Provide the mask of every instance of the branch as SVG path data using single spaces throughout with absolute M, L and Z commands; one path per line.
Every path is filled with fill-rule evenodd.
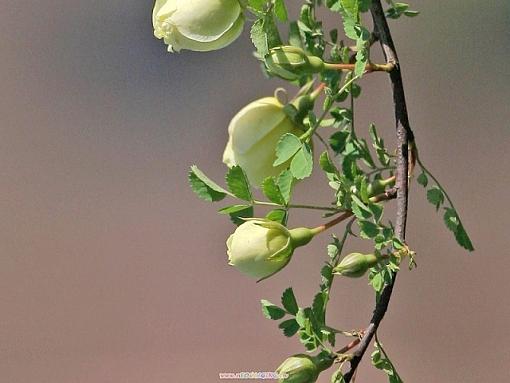
M 373 0 L 370 10 L 373 18 L 375 28 L 387 63 L 395 65 L 390 74 L 393 96 L 396 125 L 397 153 L 396 187 L 397 191 L 397 209 L 395 229 L 395 236 L 403 242 L 405 238 L 408 204 L 408 151 L 409 143 L 415 140 L 409 124 L 402 78 L 398 58 L 391 34 L 380 0 Z M 395 273 L 390 281 L 383 289 L 376 305 L 369 325 L 358 347 L 353 354 L 350 363 L 350 368 L 346 373 L 344 377 L 346 383 L 350 382 L 372 339 L 386 313 L 391 297 L 397 274 Z

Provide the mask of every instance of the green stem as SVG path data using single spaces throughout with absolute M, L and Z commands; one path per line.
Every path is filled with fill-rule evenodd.
M 387 72 L 391 72 L 394 68 L 394 64 L 389 63 L 383 64 L 367 63 L 365 68 L 365 72 L 369 73 L 378 71 Z M 335 63 L 328 63 L 324 63 L 324 67 L 329 70 L 336 70 L 341 71 L 339 70 L 354 71 L 355 69 L 355 64 Z
M 375 169 L 367 173 L 366 174 L 367 177 L 369 177 L 372 175 L 383 172 L 383 171 L 392 170 L 396 170 L 396 167 L 394 166 L 387 166 L 389 167 L 384 167 Z
M 343 236 L 341 240 L 337 246 L 338 252 L 332 260 L 331 264 L 333 268 L 337 266 L 340 260 L 341 255 L 348 236 L 351 231 L 352 224 L 353 224 L 356 218 L 352 218 L 350 222 L 346 225 L 345 230 Z M 326 294 L 324 298 L 324 302 L 323 307 L 324 316 L 326 316 L 326 312 L 330 297 L 330 293 L 335 275 L 333 274 L 330 281 L 326 285 Z
M 326 86 L 326 84 L 324 83 L 320 83 L 318 87 L 313 91 L 310 93 L 310 97 L 315 101 L 317 98 L 322 92 Z
M 351 119 L 351 133 L 355 138 L 355 122 L 354 103 L 354 97 L 352 91 L 353 87 L 351 83 L 350 89 L 350 93 Z
M 306 209 L 326 211 L 335 212 L 339 212 L 343 211 L 342 209 L 333 207 L 318 206 L 314 205 L 299 204 L 295 204 L 283 205 L 271 202 L 268 202 L 255 200 L 254 199 L 253 204 L 258 205 L 275 207 L 284 209 L 289 208 L 293 208 Z
M 309 129 L 300 137 L 301 141 L 305 142 L 309 142 L 311 138 L 331 109 L 333 105 L 333 103 L 331 103 L 331 105 L 323 111 L 322 115 L 319 118 L 314 125 L 314 126 Z M 348 81 L 343 85 L 337 93 L 337 95 L 343 93 L 353 82 L 357 80 L 361 76 L 354 76 Z
M 433 174 L 424 166 L 419 157 L 418 156 L 417 161 L 421 168 L 436 184 L 441 190 L 444 194 L 452 209 L 456 210 L 452 201 L 448 194 L 444 188 Z M 460 222 L 460 217 L 459 220 Z

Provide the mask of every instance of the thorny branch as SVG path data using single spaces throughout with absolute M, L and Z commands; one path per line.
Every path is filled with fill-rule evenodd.
M 393 70 L 389 73 L 392 87 L 396 125 L 397 151 L 396 187 L 397 191 L 397 211 L 395 227 L 395 236 L 403 242 L 405 238 L 408 204 L 408 154 L 409 144 L 413 145 L 414 137 L 409 123 L 402 78 L 398 58 L 391 34 L 380 0 L 373 0 L 370 9 L 374 23 L 375 30 L 380 42 L 387 63 L 394 64 Z M 343 377 L 346 383 L 350 383 L 356 370 L 373 338 L 387 310 L 391 297 L 396 277 L 396 272 L 391 281 L 383 289 L 376 305 L 369 325 L 358 347 L 354 352 L 350 361 L 350 368 Z

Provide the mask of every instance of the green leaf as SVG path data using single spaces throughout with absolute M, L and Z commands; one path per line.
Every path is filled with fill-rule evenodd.
M 282 304 L 285 309 L 291 314 L 296 315 L 299 309 L 292 287 L 288 287 L 283 293 L 281 299 Z
M 381 219 L 383 214 L 384 208 L 382 204 L 378 203 L 370 203 L 368 206 L 373 215 L 376 222 L 379 222 Z
M 325 320 L 324 305 L 324 296 L 322 292 L 320 292 L 315 295 L 312 305 L 312 310 L 315 317 L 319 322 L 319 323 L 324 324 Z
M 264 18 L 263 27 L 266 37 L 267 45 L 268 49 L 270 49 L 282 45 L 282 41 L 277 27 L 272 13 L 268 13 Z
M 440 206 L 444 203 L 444 195 L 440 188 L 436 187 L 438 186 L 433 186 L 432 188 L 427 191 L 427 197 L 428 201 L 436 207 L 436 210 L 438 210 Z
M 300 47 L 302 47 L 302 43 L 301 36 L 297 22 L 294 21 L 289 23 L 289 44 L 293 46 Z
M 294 182 L 294 178 L 290 170 L 285 170 L 278 176 L 277 183 L 285 203 L 285 205 L 289 203 L 292 192 L 293 182 Z
M 380 272 L 375 274 L 374 274 L 370 281 L 370 283 L 375 291 L 379 293 L 380 291 L 381 293 L 383 286 L 384 288 L 384 281 L 383 276 Z
M 339 131 L 332 134 L 329 141 L 331 147 L 335 153 L 339 154 L 343 152 L 346 146 L 346 143 L 348 138 L 350 134 L 348 131 Z
M 358 52 L 357 56 L 356 54 L 356 59 L 357 59 L 355 64 L 354 75 L 360 78 L 362 77 L 365 71 L 368 60 L 367 57 L 367 50 L 365 49 L 363 50 Z
M 313 158 L 310 146 L 306 143 L 302 145 L 301 149 L 297 151 L 293 158 L 290 166 L 290 170 L 293 176 L 298 179 L 303 179 L 310 176 L 312 172 L 313 166 Z
M 372 216 L 372 212 L 370 208 L 364 203 L 355 195 L 351 195 L 352 202 L 351 204 L 351 208 L 353 212 L 357 218 L 362 220 L 370 218 Z
M 323 277 L 324 281 L 328 283 L 328 284 L 331 282 L 333 274 L 332 267 L 330 264 L 326 264 L 321 270 L 321 276 Z
M 455 233 L 460 223 L 459 219 L 455 210 L 451 208 L 445 208 L 445 212 L 443 217 L 444 219 L 445 224 L 449 230 L 450 230 Z
M 287 213 L 285 210 L 281 209 L 274 209 L 276 210 L 272 210 L 267 214 L 266 214 L 265 218 L 270 220 L 273 221 L 278 222 L 284 225 L 286 224 L 287 218 Z
M 327 246 L 327 251 L 329 258 L 333 260 L 335 257 L 339 255 L 339 251 L 338 244 L 336 243 L 332 243 Z
M 264 15 L 253 23 L 250 33 L 250 37 L 257 51 L 258 56 L 261 58 L 267 55 L 270 49 L 274 47 L 282 45 L 282 42 L 276 25 L 272 13 L 269 13 Z
M 250 190 L 250 186 L 246 175 L 243 169 L 239 166 L 234 166 L 230 168 L 226 175 L 226 182 L 228 186 L 230 191 L 237 197 L 243 200 L 252 201 L 252 195 Z
M 304 309 L 300 308 L 298 311 L 298 312 L 295 317 L 295 318 L 300 327 L 305 327 L 307 318 L 306 317 Z
M 280 323 L 278 327 L 283 330 L 284 335 L 288 337 L 291 337 L 296 334 L 300 327 L 296 320 L 294 319 L 290 319 L 284 321 Z
M 266 300 L 261 300 L 262 310 L 264 316 L 269 319 L 276 320 L 283 318 L 286 314 L 285 310 L 277 306 Z
M 250 35 L 251 40 L 256 49 L 259 56 L 264 57 L 269 51 L 266 34 L 264 30 L 264 19 L 257 19 L 253 24 L 251 28 Z
M 335 371 L 333 375 L 331 377 L 331 383 L 345 383 L 345 379 L 341 369 L 341 367 L 336 371 Z
M 390 383 L 403 383 L 402 380 L 391 361 L 376 337 L 375 346 L 374 344 L 375 349 L 371 356 L 371 360 L 374 367 L 384 372 L 388 377 Z
M 359 11 L 362 12 L 368 12 L 368 11 L 370 8 L 372 1 L 373 0 L 358 0 L 359 7 Z
M 237 213 L 237 212 L 245 210 L 251 207 L 251 205 L 232 205 L 223 208 L 218 211 L 221 214 L 230 214 Z
M 199 170 L 197 166 L 193 165 L 188 175 L 188 178 L 191 188 L 200 199 L 210 202 L 219 201 L 225 198 L 226 195 L 229 194 L 226 190 L 222 188 L 213 181 L 206 176 L 203 172 Z
M 254 211 L 253 206 L 248 206 L 247 208 L 242 210 L 238 210 L 229 214 L 230 216 L 231 221 L 235 224 L 239 226 L 245 222 L 244 218 L 253 218 L 254 214 Z
M 284 0 L 275 0 L 274 5 L 274 13 L 277 18 L 282 22 L 286 22 L 288 18 L 288 13 L 285 4 Z
M 358 224 L 360 228 L 360 236 L 368 239 L 375 238 L 379 232 L 379 228 L 378 225 L 366 220 L 360 220 L 359 219 Z
M 262 191 L 265 196 L 272 202 L 280 205 L 284 205 L 285 201 L 278 185 L 275 177 L 267 177 L 262 184 Z
M 336 43 L 338 39 L 338 31 L 336 28 L 331 30 L 330 29 L 329 33 L 331 41 L 336 44 Z
M 423 187 L 427 187 L 428 183 L 428 178 L 424 171 L 417 177 L 417 180 L 418 184 L 422 185 Z
M 259 12 L 263 12 L 265 6 L 267 2 L 267 0 L 249 0 L 248 3 L 248 7 L 255 11 Z
M 464 248 L 469 251 L 474 251 L 474 247 L 469 237 L 462 224 L 460 223 L 455 234 L 455 237 L 459 245 L 460 245 Z
M 414 17 L 419 15 L 420 13 L 421 12 L 417 11 L 406 10 L 405 12 L 404 10 L 404 15 L 408 17 Z
M 337 174 L 338 174 L 338 170 L 331 160 L 327 151 L 324 151 L 321 155 L 319 161 L 320 166 L 324 172 L 328 173 Z
M 378 134 L 375 126 L 372 122 L 369 127 L 370 136 L 377 155 L 379 161 L 383 166 L 387 167 L 390 163 L 390 157 L 385 146 L 384 141 Z
M 344 11 L 347 13 L 348 17 L 353 19 L 356 21 L 360 20 L 359 19 L 359 3 L 358 5 L 359 0 L 340 0 L 340 2 L 342 6 Z
M 443 218 L 445 223 L 449 230 L 453 232 L 457 241 L 459 245 L 466 249 L 470 251 L 474 250 L 472 243 L 459 218 L 457 213 L 454 209 L 450 208 L 445 208 L 445 212 Z
M 294 156 L 302 147 L 302 143 L 298 137 L 290 133 L 285 133 L 280 139 L 277 144 L 276 149 L 276 159 L 274 162 L 273 166 L 277 166 L 284 163 Z

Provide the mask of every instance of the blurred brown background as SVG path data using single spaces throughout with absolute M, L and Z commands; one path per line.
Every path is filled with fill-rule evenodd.
M 163 44 L 152 37 L 151 2 L 134 1 L 20 0 L 0 3 L 0 191 L 0 381 L 5 383 L 216 382 L 219 372 L 271 371 L 288 355 L 303 351 L 299 341 L 282 337 L 275 323 L 262 317 L 259 299 L 278 300 L 282 290 L 292 284 L 301 303 L 308 306 L 319 281 L 318 271 L 325 258 L 326 235 L 296 254 L 290 265 L 275 277 L 258 285 L 227 266 L 224 243 L 234 226 L 215 213 L 214 207 L 196 199 L 187 185 L 186 173 L 193 162 L 219 181 L 225 170 L 221 162 L 228 121 L 240 108 L 253 99 L 271 94 L 281 82 L 263 80 L 246 34 L 229 48 L 208 54 L 166 54 Z M 411 3 L 423 13 L 417 18 L 391 22 L 403 69 L 410 114 L 423 159 L 445 185 L 456 203 L 477 250 L 471 256 L 458 247 L 419 187 L 412 190 L 407 240 L 418 253 L 418 270 L 401 272 L 391 306 L 381 330 L 381 338 L 406 382 L 509 382 L 510 347 L 508 279 L 510 264 L 507 228 L 510 149 L 509 113 L 510 4 L 507 0 L 427 2 L 415 0 Z M 336 282 L 329 314 L 333 324 L 346 329 L 363 327 L 372 311 L 373 296 L 365 280 L 344 280 Z M 375 120 L 389 143 L 394 139 L 389 83 L 383 74 L 372 74 L 363 81 L 365 93 L 357 104 L 359 129 Z M 328 203 L 330 196 L 320 173 L 300 186 L 295 201 Z M 364 363 L 359 373 L 358 382 L 385 382 L 387 378 Z M 290 223 L 311 225 L 321 222 L 319 214 L 294 214 Z M 351 241 L 350 249 L 366 247 Z

